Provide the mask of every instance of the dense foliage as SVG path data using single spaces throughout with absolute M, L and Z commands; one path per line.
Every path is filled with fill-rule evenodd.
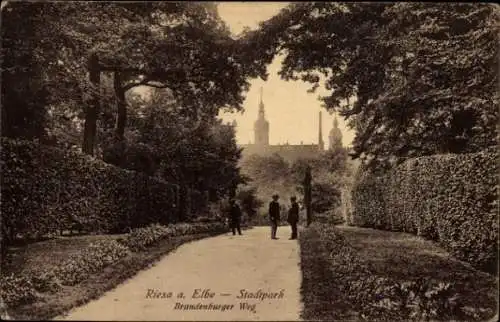
M 271 200 L 271 196 L 276 193 L 279 194 L 282 201 L 286 200 L 286 198 L 296 193 L 295 190 L 295 186 L 291 184 L 289 173 L 289 163 L 282 157 L 278 154 L 276 154 L 265 156 L 255 154 L 244 158 L 240 163 L 242 175 L 249 179 L 248 187 L 256 190 L 257 199 L 263 201 L 262 206 L 267 207 L 267 205 Z
M 2 82 L 2 137 L 22 138 L 45 144 L 76 151 L 81 144 L 83 152 L 122 168 L 161 178 L 178 186 L 161 189 L 145 176 L 137 174 L 132 179 L 123 177 L 120 184 L 109 184 L 98 175 L 99 169 L 59 160 L 57 173 L 48 186 L 42 178 L 47 172 L 39 173 L 40 178 L 33 188 L 25 189 L 30 185 L 27 175 L 35 165 L 18 161 L 12 169 L 26 175 L 17 181 L 18 188 L 2 187 L 6 198 L 13 196 L 13 205 L 7 205 L 10 235 L 15 235 L 14 230 L 39 229 L 41 234 L 56 228 L 67 229 L 60 221 L 75 222 L 74 217 L 67 220 L 61 217 L 76 216 L 78 225 L 86 230 L 122 230 L 127 224 L 117 227 L 104 227 L 100 219 L 119 217 L 121 222 L 133 221 L 132 227 L 155 222 L 169 222 L 168 216 L 199 211 L 207 206 L 208 201 L 214 201 L 233 192 L 241 180 L 236 164 L 240 155 L 234 139 L 234 130 L 216 119 L 219 109 L 241 110 L 245 92 L 249 86 L 248 77 L 266 77 L 264 68 L 241 54 L 228 28 L 218 15 L 216 5 L 209 3 L 116 3 L 106 5 L 95 2 L 8 2 L 2 9 L 2 79 L 11 81 Z M 144 95 L 144 87 L 164 89 L 140 99 L 130 93 L 141 86 Z M 29 196 L 29 189 L 36 190 L 29 210 L 15 206 Z M 39 208 L 42 215 L 31 224 L 25 218 Z M 80 182 L 95 182 L 99 188 L 75 188 Z M 119 206 L 122 201 L 140 199 L 139 204 Z M 57 182 L 67 172 L 72 174 L 63 180 L 76 181 L 70 184 Z M 158 205 L 148 203 L 155 199 L 168 214 L 156 210 Z M 130 179 L 134 181 L 129 190 L 126 181 Z M 158 199 L 146 195 L 165 194 Z M 171 198 L 174 189 L 180 198 Z M 46 201 L 41 197 L 48 192 Z M 57 216 L 57 221 L 47 219 Z
M 72 255 L 67 259 L 52 268 L 40 267 L 37 272 L 25 272 L 21 274 L 1 275 L 0 280 L 0 296 L 8 307 L 13 307 L 29 303 L 36 300 L 39 293 L 54 292 L 60 289 L 61 285 L 72 286 L 81 282 L 91 275 L 100 271 L 105 267 L 113 264 L 130 254 L 131 251 L 143 251 L 155 243 L 163 239 L 196 234 L 225 232 L 228 228 L 221 222 L 212 222 L 208 223 L 179 224 L 164 226 L 157 224 L 142 228 L 134 229 L 123 238 L 116 240 L 104 240 L 92 242 L 89 246 Z
M 40 137 L 44 132 L 61 135 L 59 124 L 46 119 L 48 108 L 60 116 L 60 110 L 66 110 L 73 124 L 73 129 L 83 122 L 83 151 L 92 155 L 97 141 L 97 129 L 103 104 L 110 103 L 117 108 L 113 114 L 116 121 L 116 139 L 123 140 L 127 122 L 127 91 L 140 86 L 167 88 L 172 92 L 175 100 L 186 114 L 196 115 L 201 111 L 215 116 L 221 108 L 241 110 L 244 97 L 243 93 L 249 88 L 248 77 L 266 77 L 265 68 L 241 54 L 238 41 L 232 38 L 229 29 L 218 15 L 215 3 L 114 3 L 105 5 L 97 2 L 9 2 L 2 10 L 2 55 L 8 59 L 2 61 L 3 78 L 13 80 L 2 84 L 2 93 L 8 96 L 3 112 L 7 117 L 8 122 L 3 134 L 12 137 Z M 102 100 L 102 78 L 111 80 L 112 101 Z M 42 89 L 48 91 L 49 100 L 44 102 Z M 22 114 L 35 116 L 26 121 L 22 118 Z M 19 47 L 20 34 L 23 40 Z M 21 18 L 25 23 L 17 24 Z M 25 122 L 34 122 L 30 126 Z
M 126 238 L 119 241 L 133 251 L 145 250 L 146 248 L 163 239 L 190 234 L 210 232 L 214 232 L 218 231 L 221 232 L 225 231 L 227 227 L 220 221 L 216 222 L 198 223 L 182 223 L 174 225 L 165 226 L 157 224 L 153 224 L 146 227 L 133 229 L 126 237 Z
M 241 161 L 241 170 L 242 174 L 250 179 L 249 186 L 256 191 L 258 199 L 265 201 L 271 200 L 271 196 L 277 192 L 280 196 L 280 202 L 285 205 L 288 205 L 291 196 L 296 196 L 301 203 L 302 201 L 304 180 L 307 167 L 311 167 L 312 175 L 312 210 L 316 213 L 323 213 L 340 205 L 340 187 L 343 182 L 343 176 L 346 169 L 347 156 L 347 150 L 343 148 L 324 151 L 315 156 L 305 157 L 289 162 L 277 153 L 269 156 L 251 155 Z
M 122 232 L 129 228 L 140 227 L 152 222 L 169 223 L 177 220 L 178 214 L 176 208 L 178 192 L 177 187 L 138 172 L 123 170 L 77 152 L 71 152 L 39 145 L 32 142 L 6 139 L 2 138 L 1 162 L 2 170 L 2 205 L 2 232 L 3 242 L 12 242 L 15 237 L 40 237 L 50 233 L 58 233 L 65 230 L 70 230 L 75 226 L 80 230 L 91 232 Z
M 8 306 L 13 306 L 30 303 L 36 299 L 36 292 L 31 281 L 29 277 L 25 276 L 17 276 L 13 274 L 9 275 L 0 277 L 0 296 L 4 302 Z
M 248 216 L 250 220 L 257 215 L 259 208 L 263 206 L 264 202 L 257 197 L 257 189 L 254 187 L 241 187 L 237 192 L 235 197 L 239 202 L 241 208 Z
M 307 167 L 311 167 L 312 181 L 312 200 L 311 205 L 313 213 L 325 213 L 340 206 L 341 198 L 341 194 L 340 189 L 343 184 L 344 178 L 346 174 L 346 165 L 348 157 L 346 148 L 337 148 L 336 149 L 324 151 L 322 154 L 315 158 L 305 158 L 296 160 L 291 166 L 290 171 L 293 183 L 300 194 L 303 194 L 303 183 Z
M 440 155 L 410 159 L 382 177 L 367 173 L 360 174 L 353 191 L 352 197 L 354 224 L 366 227 L 410 232 L 437 241 L 459 258 L 467 261 L 477 266 L 494 270 L 498 263 L 498 154 L 493 152 L 480 152 L 482 153 L 455 155 Z
M 1 94 L 2 98 L 1 119 L 1 136 L 17 137 L 27 139 L 46 139 L 46 133 L 44 126 L 47 117 L 45 109 L 48 99 L 48 88 L 44 82 L 43 67 L 38 60 L 37 53 L 37 45 L 32 40 L 40 37 L 39 31 L 32 22 L 37 19 L 35 10 L 30 6 L 19 6 L 18 10 L 11 15 L 7 14 L 2 9 L 2 47 Z M 22 24 L 19 24 L 20 19 L 29 19 Z
M 353 144 L 353 156 L 365 159 L 373 167 L 386 167 L 408 157 L 450 152 L 454 153 L 475 152 L 496 144 L 498 111 L 498 27 L 499 9 L 496 5 L 481 3 L 363 3 L 310 2 L 291 4 L 280 13 L 262 24 L 257 36 L 249 34 L 249 39 L 258 38 L 262 44 L 255 56 L 267 51 L 281 52 L 285 55 L 280 75 L 287 80 L 302 80 L 313 84 L 314 91 L 322 82 L 330 94 L 322 98 L 326 109 L 338 111 L 357 132 Z
M 128 248 L 113 240 L 104 240 L 102 241 L 94 242 L 87 248 L 82 250 L 78 253 L 71 256 L 54 270 L 54 274 L 62 285 L 75 285 L 105 267 L 128 255 Z
M 344 224 L 345 222 L 341 208 L 337 207 L 335 208 L 331 208 L 326 211 L 314 215 L 314 221 L 320 223 L 324 223 L 332 225 L 337 225 Z
M 104 160 L 123 168 L 143 172 L 153 176 L 158 176 L 169 182 L 173 182 L 191 189 L 195 189 L 203 193 L 208 192 L 210 199 L 214 201 L 229 194 L 236 184 L 241 182 L 237 165 L 240 155 L 240 150 L 236 144 L 234 128 L 228 124 L 224 124 L 213 115 L 206 114 L 195 117 L 184 114 L 168 91 L 154 90 L 149 98 L 143 98 L 137 95 L 130 98 L 131 105 L 130 114 L 130 131 L 123 142 L 108 145 L 104 152 Z

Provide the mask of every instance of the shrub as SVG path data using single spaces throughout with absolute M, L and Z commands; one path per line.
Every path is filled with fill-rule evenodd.
M 120 240 L 102 240 L 91 243 L 88 247 L 73 255 L 54 269 L 49 271 L 43 268 L 39 271 L 17 275 L 1 276 L 0 281 L 0 296 L 8 306 L 16 306 L 33 302 L 36 298 L 37 292 L 53 292 L 61 288 L 60 284 L 68 286 L 76 285 L 86 278 L 129 254 L 129 250 L 137 251 L 142 250 L 164 238 L 192 234 L 212 232 L 221 232 L 226 230 L 226 226 L 221 222 L 200 223 L 190 224 L 185 223 L 167 226 L 156 224 L 141 228 L 134 229 L 124 238 Z
M 365 173 L 359 177 L 352 192 L 352 199 L 354 210 L 354 225 L 414 233 L 426 238 L 437 241 L 458 258 L 469 262 L 477 267 L 495 271 L 498 261 L 498 216 L 497 212 L 498 186 L 498 154 L 486 152 L 471 154 L 449 155 L 440 155 L 410 159 L 389 172 L 381 176 Z
M 341 192 L 337 186 L 337 185 L 330 183 L 312 183 L 312 195 L 311 208 L 314 213 L 322 213 L 327 211 L 330 209 L 340 206 L 341 199 Z
M 361 173 L 353 189 L 352 197 L 353 211 L 353 222 L 355 226 L 380 228 L 383 226 L 381 218 L 385 218 L 385 206 L 383 202 L 383 193 L 382 189 L 385 183 L 383 177 L 379 177 L 365 173 Z
M 314 216 L 313 220 L 322 223 L 326 223 L 332 225 L 339 225 L 345 223 L 345 221 L 343 217 L 342 211 L 339 207 L 334 209 L 330 209 L 325 212 L 319 214 L 315 214 L 312 216 Z
M 207 216 L 198 216 L 200 217 L 196 217 L 190 222 L 195 223 L 210 223 L 216 221 L 217 219 Z
M 37 272 L 31 275 L 31 282 L 35 290 L 39 292 L 54 292 L 60 289 L 60 285 L 58 280 L 56 276 L 53 271 L 40 271 L 42 272 Z
M 237 193 L 236 197 L 241 207 L 243 212 L 247 214 L 250 219 L 256 216 L 259 208 L 263 206 L 263 201 L 258 198 L 257 193 L 257 188 L 253 187 L 248 187 L 244 188 L 240 188 Z
M 378 293 L 379 300 L 371 305 L 373 311 L 393 318 L 397 318 L 402 316 L 415 321 L 441 320 L 448 319 L 466 318 L 467 314 L 463 309 L 459 296 L 453 290 L 450 283 L 436 282 L 420 279 L 420 280 L 400 283 L 394 282 L 380 285 Z
M 1 190 L 2 232 L 9 242 L 19 234 L 25 237 L 42 235 L 70 229 L 74 226 L 89 232 L 122 232 L 132 228 L 144 226 L 152 222 L 168 223 L 176 220 L 177 214 L 175 206 L 177 198 L 177 187 L 141 173 L 121 169 L 80 153 L 41 145 L 31 142 L 1 138 L 1 153 L 2 181 Z
M 364 320 L 414 321 L 431 320 L 483 320 L 492 312 L 472 315 L 461 301 L 456 285 L 439 281 L 420 278 L 416 280 L 406 281 L 399 281 L 392 278 L 375 275 L 368 266 L 361 262 L 356 250 L 351 246 L 337 229 L 329 225 L 314 223 L 300 235 L 301 252 L 308 257 L 303 259 L 308 261 L 306 269 L 303 273 L 309 276 L 317 274 L 309 269 L 321 270 L 327 267 L 327 271 L 322 273 L 322 282 L 310 290 L 320 294 L 324 292 L 334 297 L 342 294 L 341 299 L 333 298 L 340 311 L 348 306 L 350 311 L 356 312 Z M 322 292 L 321 288 L 329 288 Z
M 223 231 L 227 228 L 224 223 L 217 221 L 213 221 L 211 222 L 181 223 L 173 225 L 165 226 L 158 224 L 153 224 L 146 227 L 134 229 L 128 234 L 126 238 L 120 241 L 124 245 L 133 251 L 138 251 L 143 250 L 155 243 L 163 239 L 167 238 L 192 234 Z
M 172 229 L 166 227 L 158 224 L 154 224 L 146 227 L 133 229 L 127 236 L 123 242 L 130 250 L 135 251 L 143 250 L 147 247 L 161 239 L 166 237 L 172 233 Z
M 59 266 L 55 268 L 54 273 L 63 285 L 74 285 L 86 278 L 91 274 L 97 272 L 103 268 L 121 258 L 125 257 L 128 253 L 128 248 L 114 240 L 101 240 L 93 243 L 78 253 L 73 255 Z
M 347 188 L 343 188 L 341 191 L 341 215 L 343 219 L 345 224 L 353 226 L 354 222 L 353 218 L 352 196 L 351 192 L 352 190 Z
M 219 220 L 213 222 L 209 223 L 195 223 L 194 228 L 196 233 L 221 232 L 227 231 L 227 227 L 223 221 Z
M 22 304 L 27 304 L 33 302 L 36 298 L 36 292 L 30 279 L 26 276 L 17 276 L 13 274 L 9 275 L 0 277 L 0 296 L 3 300 L 7 306 L 13 307 L 18 306 Z

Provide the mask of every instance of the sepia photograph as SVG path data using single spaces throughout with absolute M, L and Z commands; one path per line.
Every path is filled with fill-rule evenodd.
M 62 321 L 499 321 L 499 136 L 500 5 L 484 2 L 381 2 L 127 1 L 9 0 L 1 1 L 0 278 L 0 320 Z

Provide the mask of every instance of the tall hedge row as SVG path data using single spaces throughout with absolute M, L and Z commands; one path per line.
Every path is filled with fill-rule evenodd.
M 154 222 L 165 223 L 176 222 L 178 213 L 176 206 L 177 186 L 166 183 L 137 172 L 123 170 L 82 154 L 39 145 L 33 142 L 13 140 L 1 138 L 1 167 L 2 172 L 1 193 L 2 229 L 7 238 L 20 234 L 24 236 L 38 236 L 70 229 L 75 227 L 81 230 L 100 232 L 121 232 L 130 228 L 141 227 Z
M 491 152 L 482 152 L 474 154 L 440 155 L 410 159 L 391 171 L 381 176 L 376 176 L 366 172 L 359 176 L 352 190 L 353 225 L 413 233 L 440 243 L 457 257 L 479 267 L 491 268 L 496 267 L 498 259 L 498 154 Z

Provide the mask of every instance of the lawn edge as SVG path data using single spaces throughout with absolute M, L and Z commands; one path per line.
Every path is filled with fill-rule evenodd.
M 121 284 L 132 278 L 141 271 L 152 267 L 164 257 L 183 245 L 191 242 L 220 235 L 226 234 L 228 231 L 220 231 L 216 232 L 212 232 L 180 236 L 164 239 L 153 245 L 144 251 L 134 252 L 111 265 L 106 267 L 101 271 L 88 279 L 72 287 L 64 287 L 61 291 L 49 296 L 50 302 L 40 301 L 23 305 L 13 308 L 7 308 L 6 312 L 11 320 L 52 320 L 63 316 L 73 309 L 86 304 L 98 298 L 117 287 Z M 79 292 L 81 295 L 68 300 L 65 294 L 74 294 Z
M 300 292 L 303 303 L 303 307 L 300 316 L 303 321 L 355 321 L 364 320 L 363 315 L 364 311 L 357 307 L 346 305 L 344 309 L 344 303 L 336 298 L 334 287 L 327 287 L 343 281 L 333 278 L 334 271 L 330 271 L 332 275 L 328 276 L 331 263 L 328 260 L 331 245 L 326 247 L 325 243 L 329 240 L 328 236 L 322 235 L 321 228 L 324 224 L 316 224 L 320 226 L 306 227 L 299 235 L 299 241 L 301 260 L 302 283 Z M 458 262 L 469 268 L 482 278 L 492 279 L 496 279 L 498 285 L 498 277 L 475 268 L 460 260 L 450 256 L 446 261 Z M 488 322 L 497 320 L 498 314 L 498 304 L 494 309 L 495 315 L 492 317 L 486 317 L 480 321 Z M 358 250 L 348 239 L 344 239 L 344 245 L 357 253 Z M 333 228 L 344 238 L 347 238 L 340 227 L 334 227 L 330 226 L 327 228 Z M 337 308 L 330 311 L 329 302 L 333 303 L 337 301 Z M 367 267 L 364 262 L 360 262 L 361 265 Z M 370 268 L 366 273 L 373 273 Z M 442 248 L 438 243 L 435 247 Z M 381 231 L 372 228 L 368 228 L 372 230 Z

